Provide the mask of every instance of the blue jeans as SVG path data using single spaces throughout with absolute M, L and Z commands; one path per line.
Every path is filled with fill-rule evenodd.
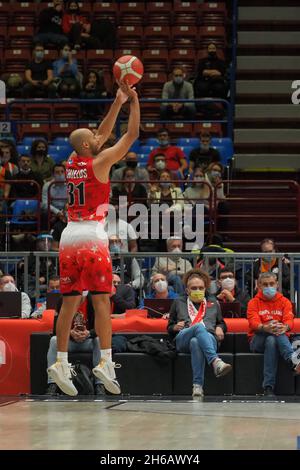
M 94 338 L 88 338 L 81 343 L 76 342 L 72 340 L 69 340 L 68 353 L 84 352 L 88 352 L 93 353 L 93 367 L 95 367 L 99 364 L 101 355 L 100 352 L 100 345 L 98 337 Z M 47 355 L 47 360 L 48 368 L 56 362 L 57 352 L 57 337 L 53 336 L 50 341 L 49 347 Z M 48 384 L 55 383 L 48 375 Z M 101 381 L 95 377 L 95 384 L 100 384 Z
M 187 328 L 185 328 L 178 333 L 175 339 L 176 343 L 176 349 L 178 352 L 191 353 L 191 362 L 193 374 L 193 384 L 198 384 L 204 386 L 205 358 L 210 365 L 218 356 L 217 353 L 217 342 L 215 337 L 210 333 L 206 329 L 202 324 L 197 324 Z
M 275 387 L 276 378 L 278 365 L 278 355 L 280 354 L 285 361 L 290 361 L 293 353 L 293 349 L 289 341 L 288 337 L 284 334 L 277 336 L 264 332 L 254 335 L 250 343 L 250 348 L 251 352 L 264 354 L 264 374 L 263 387 L 269 386 L 273 388 Z

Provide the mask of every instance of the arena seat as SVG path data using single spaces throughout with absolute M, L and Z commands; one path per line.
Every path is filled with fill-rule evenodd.
M 118 3 L 114 2 L 94 2 L 93 5 L 92 12 L 94 20 L 95 19 L 108 18 L 111 22 L 115 24 L 117 22 L 119 10 L 118 7 Z
M 9 47 L 14 48 L 28 48 L 32 46 L 32 38 L 34 34 L 34 28 L 31 26 L 23 25 L 19 25 L 17 26 L 10 26 L 8 29 L 8 33 L 7 33 L 9 41 Z
M 146 2 L 146 10 L 147 10 L 146 14 L 147 24 L 150 25 L 168 25 L 171 23 L 172 3 L 170 2 Z
M 2 2 L 0 2 L 0 25 L 6 27 L 9 22 L 9 17 L 11 9 L 11 7 L 10 3 Z
M 128 48 L 141 49 L 143 40 L 143 29 L 141 26 L 131 25 L 124 26 L 118 26 L 117 33 L 119 48 Z
M 97 49 L 93 50 L 88 50 L 87 53 L 87 59 L 88 67 L 92 69 L 95 69 L 93 68 L 104 70 L 111 71 L 111 67 L 113 59 L 113 51 L 109 49 Z
M 179 146 L 190 146 L 193 148 L 195 148 L 200 146 L 200 139 L 196 137 L 194 138 L 179 138 L 176 140 L 176 144 Z
M 30 155 L 31 146 L 29 145 L 17 145 L 17 150 L 19 155 Z
M 153 72 L 149 73 L 145 73 L 143 77 L 142 84 L 141 82 L 143 98 L 161 98 L 162 90 L 164 83 L 167 82 L 167 74 L 162 72 Z
M 36 123 L 38 122 L 34 123 L 26 124 L 19 125 L 19 140 L 21 140 L 25 138 L 23 137 L 30 136 L 35 136 L 39 138 L 41 137 L 45 138 L 49 141 L 49 125 L 47 124 Z
M 15 48 L 13 49 L 6 49 L 4 53 L 4 61 L 5 69 L 6 73 L 19 73 L 23 75 L 27 64 L 31 59 L 31 51 L 28 49 Z
M 51 136 L 52 140 L 56 138 L 57 137 L 64 137 L 69 136 L 71 132 L 77 129 L 78 128 L 77 124 L 64 122 L 65 123 L 60 123 L 56 124 L 52 123 L 50 127 Z
M 221 26 L 201 26 L 198 31 L 199 45 L 200 43 L 202 48 L 203 47 L 207 46 L 208 44 L 212 42 L 216 44 L 217 46 L 221 48 L 225 48 L 227 44 L 226 33 L 225 27 Z
M 210 136 L 222 137 L 222 129 L 221 124 L 212 122 L 207 122 L 203 123 L 195 123 L 193 126 L 194 134 L 200 135 L 203 132 L 208 132 L 212 135 Z
M 174 123 L 168 124 L 166 126 L 170 134 L 173 139 L 186 136 L 191 136 L 192 134 L 192 124 L 188 124 L 183 122 L 178 122 Z
M 160 113 L 160 103 L 150 103 L 144 102 L 140 104 L 141 108 L 141 115 L 146 119 L 159 119 Z
M 136 49 L 129 47 L 128 48 L 124 48 L 116 49 L 114 53 L 114 61 L 116 60 L 124 55 L 132 55 L 137 57 L 141 59 L 142 55 L 141 49 Z
M 205 49 L 199 49 L 197 52 L 196 60 L 198 64 L 199 61 L 207 58 L 207 48 L 203 48 Z M 217 51 L 217 57 L 220 59 L 225 61 L 225 56 L 224 49 L 223 49 L 219 47 Z
M 198 2 L 194 1 L 188 2 L 190 1 L 174 0 L 173 5 L 173 21 L 175 25 L 189 25 L 193 26 L 197 24 L 199 7 Z
M 209 2 L 199 5 L 200 8 L 202 24 L 206 25 L 225 24 L 227 17 L 227 13 L 226 4 L 223 2 Z
M 169 58 L 170 70 L 172 70 L 176 67 L 180 67 L 188 73 L 193 73 L 195 69 L 195 52 L 193 49 L 189 48 L 182 48 L 178 49 L 174 49 L 170 50 Z
M 172 47 L 175 49 L 196 48 L 197 38 L 198 35 L 196 26 L 184 25 L 178 26 L 172 26 Z
M 23 2 L 19 3 L 14 1 L 10 6 L 11 10 L 13 24 L 17 26 L 27 26 L 31 27 L 35 25 L 36 15 L 36 7 L 35 3 L 31 2 Z
M 168 71 L 169 63 L 169 55 L 167 49 L 160 49 L 154 48 L 152 49 L 145 49 L 142 53 L 142 60 L 144 64 L 145 69 L 150 73 L 155 72 L 161 72 L 165 73 Z
M 34 104 L 28 103 L 24 108 L 25 119 L 34 121 L 37 120 L 47 121 L 50 119 L 52 111 L 51 106 L 51 104 L 47 103 L 46 104 L 38 103 Z
M 32 225 L 37 223 L 38 207 L 38 200 L 29 200 L 17 199 L 14 203 L 13 208 L 12 217 L 10 221 L 11 224 L 24 225 Z M 30 220 L 26 219 L 26 218 L 30 217 Z
M 145 13 L 145 7 L 144 2 L 126 2 L 120 3 L 119 16 L 119 21 L 121 25 L 143 25 L 144 21 Z
M 78 120 L 80 117 L 80 107 L 78 103 L 70 103 L 69 100 L 63 100 L 63 102 L 61 103 L 56 103 L 53 107 L 53 118 L 55 121 L 68 120 Z
M 171 31 L 169 26 L 161 25 L 149 25 L 144 28 L 144 47 L 148 49 L 156 48 L 160 48 L 162 49 L 171 47 Z

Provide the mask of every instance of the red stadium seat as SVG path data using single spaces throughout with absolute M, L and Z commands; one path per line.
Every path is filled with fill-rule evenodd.
M 63 103 L 58 103 L 54 104 L 53 109 L 53 119 L 58 122 L 61 120 L 76 120 L 79 118 L 80 112 L 80 107 L 79 103 L 69 103 L 68 100 L 64 100 Z
M 144 139 L 156 136 L 157 133 L 160 128 L 162 127 L 161 124 L 149 122 L 143 122 L 140 127 L 141 131 L 141 137 Z
M 79 2 L 80 14 L 82 15 L 88 19 L 90 19 L 90 16 L 92 12 L 92 3 L 88 1 L 83 1 L 85 2 Z
M 45 59 L 52 62 L 58 59 L 58 56 L 59 54 L 57 50 L 47 49 L 45 49 Z
M 171 22 L 172 4 L 171 2 L 146 2 L 147 13 L 146 14 L 146 20 L 148 25 L 170 25 Z
M 207 48 L 203 49 L 198 50 L 197 55 L 197 62 L 203 59 L 207 58 Z M 225 55 L 224 50 L 223 50 L 219 48 L 217 50 L 217 55 L 219 59 L 225 60 Z
M 127 55 L 132 55 L 137 57 L 140 58 L 142 57 L 142 54 L 140 49 L 135 49 L 130 47 L 128 48 L 124 48 L 116 49 L 114 55 L 114 61 L 115 61 L 122 56 Z
M 195 26 L 186 25 L 182 25 L 180 26 L 176 26 L 172 27 L 172 42 L 173 48 L 183 48 L 181 49 L 191 48 L 195 49 L 196 48 L 197 36 L 197 27 Z
M 24 26 L 29 26 L 33 27 L 35 25 L 36 15 L 36 4 L 32 2 L 23 2 L 19 3 L 14 2 L 10 6 L 12 13 L 13 24 L 17 26 L 19 25 Z
M 29 103 L 24 107 L 25 115 L 25 119 L 28 120 L 38 121 L 41 120 L 49 120 L 51 117 L 51 106 L 49 103 L 45 104 L 41 104 L 39 103 L 35 104 L 31 104 Z
M 24 25 L 22 25 L 17 26 L 10 26 L 8 29 L 8 36 L 10 44 L 10 47 L 15 48 L 24 48 L 28 47 L 28 48 L 32 46 L 32 38 L 34 34 L 34 28 L 31 26 Z
M 166 73 L 158 72 L 153 72 L 149 73 L 145 73 L 143 77 L 143 79 L 141 83 L 142 89 L 142 95 L 144 99 L 144 97 L 153 98 L 159 98 L 161 97 L 162 89 L 164 84 L 167 80 L 167 75 Z
M 129 25 L 125 26 L 119 26 L 117 30 L 118 42 L 120 48 L 132 48 L 139 49 L 142 47 L 143 33 L 143 28 L 140 26 L 132 25 Z
M 225 3 L 213 2 L 207 2 L 209 3 L 204 3 L 200 6 L 202 25 L 225 25 L 227 18 L 227 12 Z
M 0 48 L 3 52 L 5 46 L 7 35 L 7 30 L 6 26 L 0 26 Z M 1 11 L 0 14 L 1 16 Z
M 87 53 L 87 63 L 89 68 L 95 68 L 97 69 L 111 71 L 112 62 L 113 58 L 113 51 L 108 49 L 104 50 L 105 49 L 98 49 L 94 50 L 88 50 Z
M 141 103 L 141 113 L 143 117 L 143 119 L 159 119 L 160 117 L 160 103 Z
M 11 5 L 10 3 L 0 2 L 0 25 L 6 27 L 9 21 L 9 18 L 11 9 Z
M 120 24 L 123 25 L 143 25 L 145 13 L 145 6 L 144 2 L 125 2 L 120 4 Z
M 15 103 L 10 106 L 10 113 L 9 115 L 10 119 L 17 120 L 22 120 L 24 117 L 25 105 L 23 104 L 19 104 Z
M 193 72 L 195 69 L 195 52 L 193 49 L 185 48 L 183 49 L 174 49 L 170 51 L 170 69 L 172 70 L 176 67 L 182 67 L 188 74 Z
M 142 59 L 144 64 L 145 68 L 149 73 L 153 71 L 156 72 L 167 72 L 169 63 L 168 56 L 168 50 L 166 49 L 149 49 L 143 51 Z
M 53 140 L 57 137 L 69 137 L 69 134 L 73 131 L 79 127 L 74 123 L 59 123 L 57 124 L 51 124 L 51 140 Z
M 225 48 L 227 43 L 226 36 L 226 32 L 224 27 L 222 26 L 204 26 L 199 28 L 199 39 L 200 47 L 204 47 L 210 43 L 212 42 L 216 44 L 218 47 Z
M 185 123 L 181 122 L 175 122 L 177 123 L 167 124 L 166 126 L 172 138 L 187 137 L 191 137 L 192 135 L 192 124 Z
M 6 73 L 17 73 L 24 74 L 26 65 L 31 59 L 31 51 L 28 49 L 7 49 L 4 56 L 5 68 Z
M 92 16 L 93 14 L 93 19 L 97 19 L 106 18 L 110 19 L 114 24 L 116 24 L 118 17 L 118 3 L 114 2 L 95 2 L 93 5 Z
M 196 123 L 194 124 L 194 128 L 193 130 L 195 135 L 198 135 L 204 132 L 208 132 L 214 137 L 222 137 L 222 129 L 221 124 L 217 123 L 209 122 L 205 123 Z
M 22 140 L 24 137 L 29 136 L 34 136 L 46 138 L 48 141 L 49 137 L 50 130 L 49 128 L 49 124 L 33 123 L 29 123 L 31 124 L 23 124 L 19 126 L 19 136 L 18 140 Z
M 171 32 L 169 26 L 159 25 L 153 25 L 145 27 L 144 32 L 144 40 L 145 48 L 149 49 L 154 48 L 166 48 L 170 47 L 171 39 Z
M 173 7 L 173 21 L 175 25 L 189 25 L 194 26 L 197 24 L 198 14 L 198 3 L 194 1 L 187 1 L 175 0 Z

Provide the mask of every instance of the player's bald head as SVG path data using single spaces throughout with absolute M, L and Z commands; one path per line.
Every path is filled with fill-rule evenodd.
M 83 150 L 85 151 L 90 149 L 92 140 L 93 140 L 94 135 L 92 131 L 88 129 L 84 128 L 81 128 L 76 130 L 72 132 L 69 139 L 72 146 L 77 153 L 81 153 Z

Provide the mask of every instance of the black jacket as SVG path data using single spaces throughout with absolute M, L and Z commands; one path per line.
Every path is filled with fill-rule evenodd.
M 111 297 L 111 301 L 113 304 L 113 309 L 112 313 L 115 314 L 119 314 L 123 313 L 128 309 L 134 309 L 136 306 L 136 301 L 135 292 L 133 288 L 129 286 L 125 285 L 119 285 L 116 290 L 116 293 Z
M 56 9 L 52 7 L 42 10 L 39 16 L 39 29 L 38 34 L 47 33 L 63 34 L 62 25 L 62 19 L 63 13 L 61 12 L 56 11 Z
M 172 304 L 170 312 L 170 316 L 168 324 L 168 332 L 171 337 L 174 338 L 178 332 L 174 332 L 174 326 L 180 321 L 184 321 L 187 327 L 191 326 L 191 321 L 188 313 L 187 306 L 187 296 L 175 299 Z M 207 331 L 215 335 L 215 330 L 217 326 L 220 326 L 225 334 L 227 330 L 226 324 L 223 319 L 219 303 L 215 301 L 208 300 L 208 303 L 205 315 L 203 319 Z
M 201 152 L 201 147 L 199 147 L 194 149 L 190 152 L 189 159 L 189 160 L 193 162 L 195 167 L 199 166 L 200 165 L 208 165 L 213 162 L 219 162 L 220 160 L 220 152 L 212 147 L 209 148 L 208 152 L 204 153 Z

